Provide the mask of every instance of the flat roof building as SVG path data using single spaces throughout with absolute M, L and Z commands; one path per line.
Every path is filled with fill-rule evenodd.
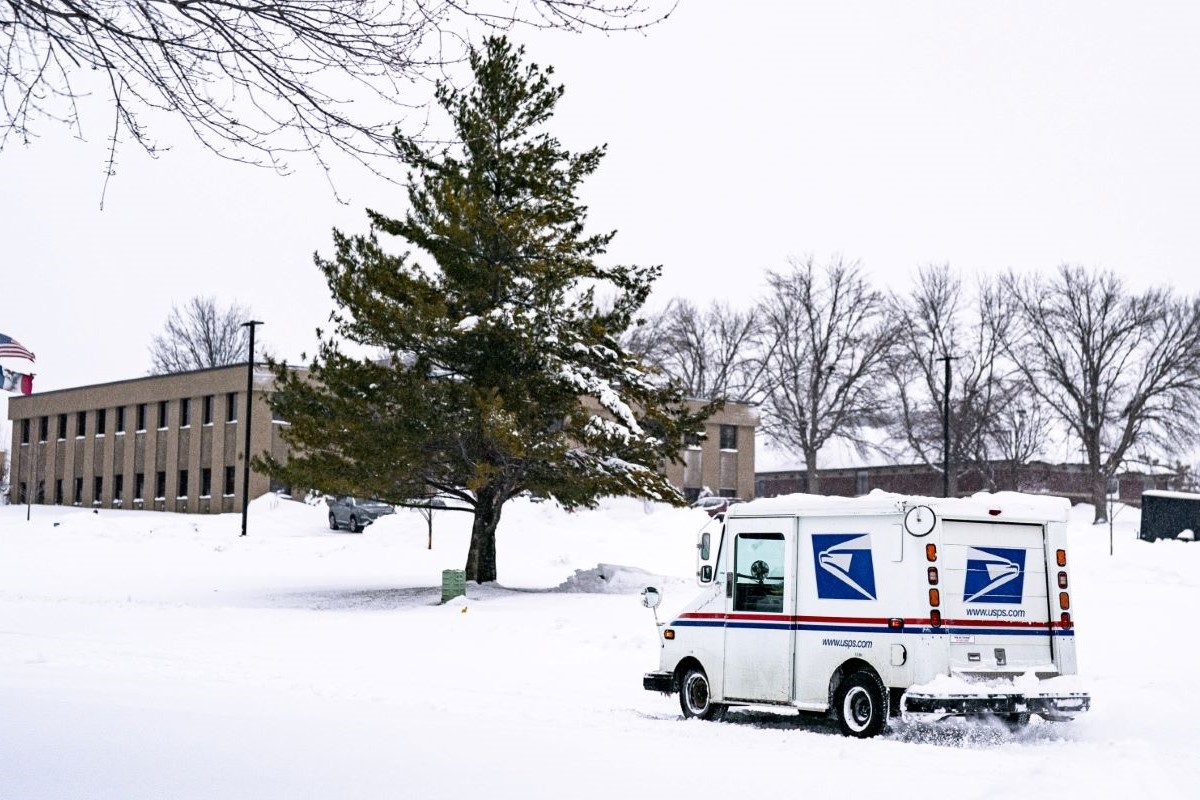
M 231 512 L 241 508 L 245 429 L 247 364 L 176 373 L 13 397 L 9 401 L 9 418 L 13 421 L 10 472 L 10 501 L 128 509 L 148 509 L 193 513 Z M 288 452 L 264 397 L 272 382 L 269 371 L 255 368 L 250 453 L 269 452 L 279 459 Z M 268 476 L 250 471 L 250 498 L 261 495 L 272 489 Z
M 188 513 L 226 513 L 241 509 L 247 364 L 140 378 L 16 397 L 9 399 L 9 417 L 12 424 L 9 502 L 71 505 L 99 508 L 147 509 Z M 683 463 L 663 466 L 668 478 L 692 501 L 705 492 L 749 499 L 754 494 L 754 441 L 757 418 L 752 407 L 731 403 L 708 420 L 705 435 L 682 449 Z M 250 454 L 270 453 L 276 460 L 285 461 L 289 451 L 279 432 L 284 422 L 274 419 L 266 400 L 274 381 L 266 367 L 255 367 Z M 250 470 L 250 499 L 277 489 L 267 475 Z

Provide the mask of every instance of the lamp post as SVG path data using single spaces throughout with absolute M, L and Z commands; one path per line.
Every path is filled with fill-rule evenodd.
M 246 402 L 243 462 L 243 490 L 242 503 L 241 536 L 247 536 L 247 525 L 249 494 L 251 431 L 253 400 L 254 342 L 256 325 L 265 324 L 260 321 L 252 320 L 241 324 L 241 327 L 249 327 L 249 334 L 247 371 L 247 398 Z
M 948 353 L 933 360 L 944 362 L 944 390 L 942 419 L 943 425 L 943 497 L 950 497 L 950 478 L 951 462 L 950 439 L 950 395 L 951 373 L 951 362 L 959 357 L 949 357 Z

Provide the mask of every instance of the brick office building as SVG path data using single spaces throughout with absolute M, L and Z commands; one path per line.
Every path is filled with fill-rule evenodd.
M 32 494 L 33 502 L 109 508 L 148 509 L 194 513 L 230 512 L 241 508 L 247 368 L 244 364 L 39 393 L 9 399 L 9 418 L 13 421 L 10 472 L 10 502 L 23 503 Z M 263 394 L 271 385 L 271 374 L 258 368 L 254 376 L 251 452 L 286 457 L 286 450 Z M 272 488 L 266 475 L 250 472 L 250 497 L 257 497 Z

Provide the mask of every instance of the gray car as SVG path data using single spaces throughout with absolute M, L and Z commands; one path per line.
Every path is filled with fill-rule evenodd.
M 328 518 L 330 529 L 337 530 L 344 527 L 355 533 L 360 532 L 379 517 L 394 513 L 394 508 L 385 502 L 375 499 L 364 499 L 350 496 L 326 499 L 330 509 Z

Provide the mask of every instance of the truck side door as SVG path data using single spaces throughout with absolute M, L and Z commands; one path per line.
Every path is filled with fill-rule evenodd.
M 736 521 L 730 546 L 729 567 L 726 577 L 726 607 L 723 697 L 729 700 L 743 700 L 761 703 L 787 703 L 792 697 L 793 675 L 795 584 L 795 525 L 792 519 L 746 519 Z

